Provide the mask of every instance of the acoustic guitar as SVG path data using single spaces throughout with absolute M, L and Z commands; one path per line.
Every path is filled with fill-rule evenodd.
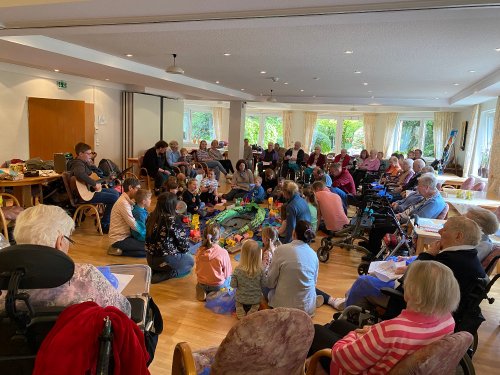
M 85 201 L 89 201 L 94 197 L 95 191 L 91 191 L 87 184 L 76 179 L 75 180 L 76 188 L 81 199 Z M 93 173 L 89 176 L 89 177 L 96 181 L 100 181 L 101 180 L 97 174 Z

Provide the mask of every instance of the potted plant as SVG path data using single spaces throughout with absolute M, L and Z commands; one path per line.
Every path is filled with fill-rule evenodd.
M 478 174 L 479 176 L 484 178 L 488 178 L 489 169 L 490 149 L 486 149 L 482 151 L 481 155 L 480 166 L 478 170 Z

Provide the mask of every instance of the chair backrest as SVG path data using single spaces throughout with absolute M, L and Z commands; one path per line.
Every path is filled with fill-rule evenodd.
M 313 324 L 309 316 L 301 310 L 288 308 L 277 308 L 275 309 L 263 310 L 248 316 L 243 319 L 230 330 L 217 351 L 211 370 L 213 374 L 237 374 L 241 375 L 252 374 L 285 374 L 290 375 L 303 374 L 304 363 L 314 335 L 314 329 Z
M 388 374 L 393 375 L 418 375 L 441 374 L 455 374 L 456 369 L 467 350 L 473 341 L 473 336 L 468 332 L 457 332 L 441 339 L 416 351 L 398 363 Z
M 473 191 L 484 191 L 486 186 L 484 182 L 479 182 L 475 184 L 472 188 Z
M 71 181 L 72 175 L 68 172 L 63 172 L 61 175 L 63 182 L 71 204 L 74 207 L 76 207 L 78 203 L 79 196 L 76 190 L 76 185 L 74 190 L 71 186 Z
M 437 219 L 442 220 L 448 219 L 447 218 L 449 210 L 449 205 L 450 204 L 446 203 L 444 208 L 438 216 Z
M 462 183 L 461 188 L 463 190 L 471 190 L 474 184 L 475 180 L 473 177 L 469 177 Z

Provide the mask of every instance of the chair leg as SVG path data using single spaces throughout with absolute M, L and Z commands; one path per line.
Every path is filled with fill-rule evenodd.
M 81 225 L 82 214 L 83 216 L 84 212 L 87 209 L 96 214 L 96 224 L 98 231 L 100 235 L 103 235 L 102 227 L 101 222 L 99 211 L 96 205 L 86 204 L 84 205 L 78 206 L 74 214 L 73 219 L 75 222 L 76 227 Z

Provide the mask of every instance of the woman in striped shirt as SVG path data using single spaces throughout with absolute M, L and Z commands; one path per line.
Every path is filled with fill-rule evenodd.
M 435 261 L 415 261 L 410 266 L 406 275 L 404 297 L 408 307 L 396 318 L 373 325 L 353 330 L 341 338 L 335 327 L 337 322 L 345 326 L 345 321 L 335 321 L 329 329 L 323 326 L 315 325 L 315 337 L 310 351 L 311 355 L 317 350 L 333 345 L 332 350 L 332 359 L 329 365 L 331 374 L 386 374 L 401 360 L 419 349 L 436 341 L 449 334 L 453 333 L 455 325 L 451 312 L 457 308 L 460 298 L 459 286 L 451 270 L 444 265 Z M 329 364 L 322 362 L 323 367 L 327 368 Z

